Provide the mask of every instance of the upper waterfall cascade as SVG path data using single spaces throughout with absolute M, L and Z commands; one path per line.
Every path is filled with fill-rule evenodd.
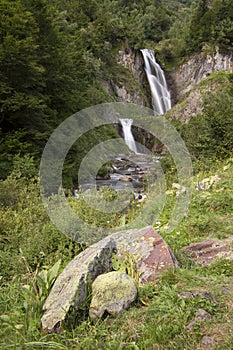
M 152 96 L 152 104 L 155 114 L 164 115 L 171 107 L 171 100 L 170 93 L 168 89 L 165 76 L 163 71 L 159 64 L 156 61 L 153 50 L 141 49 L 144 61 L 145 66 L 145 70 L 150 87 Z
M 133 119 L 120 119 L 120 120 L 123 130 L 124 139 L 126 144 L 133 152 L 137 153 L 137 149 L 135 141 L 132 133 L 131 128 L 133 121 Z

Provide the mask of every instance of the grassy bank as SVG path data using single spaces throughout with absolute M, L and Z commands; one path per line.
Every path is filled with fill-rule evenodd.
M 216 349 L 230 349 L 233 342 L 232 322 L 233 284 L 232 280 L 233 270 L 232 262 L 221 259 L 206 268 L 196 265 L 181 251 L 181 247 L 208 238 L 225 238 L 231 236 L 233 231 L 232 209 L 233 197 L 233 182 L 232 177 L 233 161 L 230 159 L 223 163 L 216 164 L 210 171 L 198 173 L 193 179 L 193 196 L 188 214 L 173 232 L 167 234 L 164 228 L 169 218 L 176 194 L 174 189 L 169 189 L 165 208 L 160 218 L 153 225 L 170 245 L 182 266 L 163 274 L 156 285 L 150 284 L 140 288 L 140 298 L 131 309 L 116 317 L 109 317 L 95 324 L 90 321 L 86 312 L 80 313 L 80 322 L 76 328 L 67 330 L 60 335 L 43 333 L 39 324 L 42 313 L 42 305 L 57 274 L 83 247 L 79 243 L 74 243 L 58 232 L 49 220 L 41 202 L 36 178 L 30 182 L 15 175 L 0 183 L 1 189 L 0 227 L 1 233 L 1 325 L 1 345 L 3 349 L 143 349 L 201 349 L 200 342 L 203 335 L 215 337 Z M 198 322 L 190 332 L 186 326 L 192 321 L 200 308 L 210 313 L 212 317 L 205 321 Z M 201 296 L 195 298 L 181 298 L 178 293 L 194 290 L 206 291 L 212 296 L 211 301 Z M 81 211 L 83 203 L 78 201 L 74 205 Z M 123 218 L 117 217 L 110 225 L 116 224 Z M 91 212 L 86 211 L 89 220 L 93 220 Z

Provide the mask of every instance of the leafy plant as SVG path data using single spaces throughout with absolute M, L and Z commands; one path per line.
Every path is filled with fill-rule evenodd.
M 113 254 L 112 257 L 112 266 L 114 270 L 124 272 L 134 279 L 135 282 L 138 287 L 139 285 L 139 281 L 140 273 L 137 269 L 137 262 L 135 257 L 128 251 L 123 250 L 119 252 L 122 255 Z

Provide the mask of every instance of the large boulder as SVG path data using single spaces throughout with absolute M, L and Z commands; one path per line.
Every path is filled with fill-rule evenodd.
M 62 322 L 66 321 L 71 312 L 75 315 L 80 306 L 84 301 L 87 296 L 90 283 L 99 275 L 103 273 L 111 271 L 111 260 L 112 254 L 116 247 L 115 242 L 110 239 L 101 241 L 98 243 L 93 245 L 76 256 L 64 269 L 57 279 L 43 307 L 45 312 L 41 320 L 44 331 L 49 333 L 54 332 L 60 333 L 62 330 Z
M 89 310 L 89 315 L 92 320 L 97 320 L 103 316 L 105 312 L 106 312 L 112 315 L 117 314 L 126 309 L 134 302 L 137 297 L 137 288 L 134 281 L 130 276 L 125 273 L 118 271 L 113 271 L 108 273 L 100 275 L 96 278 L 92 285 L 92 299 L 91 304 Z
M 121 234 L 115 233 L 110 237 L 116 242 L 117 252 L 120 257 L 124 258 L 126 252 L 128 252 L 133 258 L 136 264 L 136 268 L 138 272 L 139 278 L 139 282 L 142 284 L 155 281 L 161 273 L 165 271 L 178 265 L 178 263 L 174 255 L 166 243 L 160 235 L 150 226 L 149 226 L 139 230 L 133 230 L 125 231 Z
M 155 281 L 159 274 L 171 267 L 174 267 L 177 263 L 174 256 L 165 242 L 151 226 L 140 229 L 132 229 L 114 233 L 106 237 L 97 243 L 91 246 L 77 256 L 69 263 L 58 277 L 44 305 L 43 309 L 45 312 L 41 320 L 43 329 L 47 332 L 60 332 L 62 329 L 62 323 L 65 322 L 71 313 L 75 316 L 87 296 L 93 281 L 100 275 L 112 271 L 112 255 L 116 252 L 122 259 L 127 251 L 135 262 L 138 273 L 140 283 L 146 283 L 150 281 Z

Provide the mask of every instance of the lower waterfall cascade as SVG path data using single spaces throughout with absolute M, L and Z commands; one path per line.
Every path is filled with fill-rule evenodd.
M 136 145 L 131 129 L 132 123 L 133 125 L 133 119 L 120 119 L 121 124 L 122 126 L 124 138 L 126 145 L 135 153 L 137 153 L 137 149 Z

